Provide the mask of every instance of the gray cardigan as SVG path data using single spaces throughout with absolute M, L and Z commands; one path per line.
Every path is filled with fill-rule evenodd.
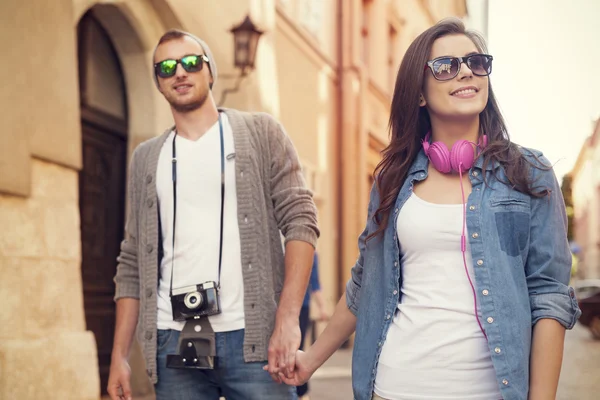
M 244 344 L 244 358 L 246 362 L 267 360 L 268 343 L 273 329 L 277 305 L 284 281 L 285 266 L 280 231 L 287 241 L 298 240 L 307 242 L 315 246 L 319 233 L 317 225 L 317 211 L 310 191 L 306 187 L 297 153 L 282 126 L 266 113 L 248 113 L 223 108 L 230 122 L 234 137 L 237 199 L 237 215 L 240 235 L 242 268 L 244 288 L 245 331 Z M 161 148 L 173 127 L 164 133 L 139 145 L 131 157 L 128 187 L 128 215 L 115 278 L 116 289 L 115 300 L 126 297 L 140 299 L 140 310 L 137 328 L 137 335 L 143 351 L 148 375 L 153 383 L 157 382 L 156 365 L 157 295 L 159 266 L 162 251 L 160 243 L 158 201 L 156 189 L 156 169 Z

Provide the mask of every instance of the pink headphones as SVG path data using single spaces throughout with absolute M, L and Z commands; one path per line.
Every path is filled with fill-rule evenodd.
M 461 251 L 463 255 L 464 266 L 466 274 L 473 292 L 475 313 L 476 317 L 478 315 L 477 306 L 477 301 L 475 289 L 467 267 L 466 254 L 466 207 L 465 194 L 462 179 L 462 173 L 468 171 L 473 165 L 475 157 L 475 148 L 483 149 L 487 144 L 487 135 L 481 135 L 478 146 L 472 142 L 465 140 L 459 140 L 453 144 L 452 148 L 449 152 L 445 144 L 441 142 L 428 143 L 432 133 L 428 131 L 422 143 L 424 152 L 436 170 L 442 173 L 456 172 L 461 176 L 460 183 L 463 207 L 463 222 L 461 238 Z M 483 334 L 487 341 L 487 335 L 478 318 L 477 322 Z
M 445 173 L 456 172 L 456 173 L 468 171 L 473 165 L 475 154 L 474 143 L 466 140 L 459 140 L 455 142 L 450 152 L 444 143 L 438 142 L 429 143 L 431 132 L 428 132 L 425 137 L 422 143 L 424 152 L 427 156 L 435 168 L 440 172 Z M 477 146 L 483 149 L 487 144 L 487 135 L 482 135 Z

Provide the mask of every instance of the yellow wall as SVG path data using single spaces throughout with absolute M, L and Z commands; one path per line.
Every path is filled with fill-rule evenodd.
M 335 164 L 337 123 L 336 118 L 336 73 L 329 55 L 300 27 L 296 26 L 285 11 L 282 9 L 277 12 L 276 29 L 276 48 L 277 72 L 279 79 L 280 119 L 298 150 L 309 185 L 313 191 L 319 212 L 319 224 L 321 235 L 317 248 L 320 260 L 320 277 L 324 295 L 328 301 L 331 311 L 338 295 L 336 288 L 338 282 L 337 269 L 337 205 L 336 198 L 337 190 L 336 177 L 337 165 Z M 321 39 L 326 43 L 333 40 Z
M 0 399 L 46 398 L 50 392 L 53 397 L 75 399 L 96 399 L 99 391 L 99 382 L 93 334 L 85 331 L 80 270 L 80 240 L 77 183 L 77 169 L 81 164 L 81 153 L 75 32 L 72 25 L 73 9 L 71 1 L 59 0 L 52 3 L 38 1 L 34 9 L 29 2 L 0 2 L 0 36 L 4 38 L 4 50 L 0 55 L 1 65 L 14 65 L 10 76 L 4 76 L 0 98 L 3 128 L 0 132 L 0 196 L 0 267 L 0 297 L 2 304 L 0 315 Z

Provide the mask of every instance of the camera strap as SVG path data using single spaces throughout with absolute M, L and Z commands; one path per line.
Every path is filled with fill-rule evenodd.
M 218 117 L 220 138 L 221 182 L 221 197 L 220 220 L 220 233 L 219 258 L 217 288 L 220 289 L 220 280 L 222 259 L 223 239 L 224 200 L 225 194 L 225 168 L 223 126 L 220 112 Z M 172 264 L 169 295 L 172 297 L 173 278 L 174 262 L 175 242 L 176 213 L 177 199 L 177 168 L 176 145 L 177 129 L 175 132 L 172 143 L 172 171 L 173 193 L 173 223 L 172 246 Z

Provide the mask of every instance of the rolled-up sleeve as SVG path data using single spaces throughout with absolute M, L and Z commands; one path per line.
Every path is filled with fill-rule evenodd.
M 313 199 L 313 194 L 307 187 L 303 176 L 300 162 L 294 146 L 282 126 L 269 115 L 263 113 L 263 128 L 268 132 L 271 161 L 271 197 L 273 202 L 276 219 L 280 230 L 285 238 L 285 243 L 291 240 L 305 241 L 315 247 L 320 233 L 317 223 L 317 209 Z
M 140 284 L 139 279 L 137 242 L 138 235 L 138 231 L 136 191 L 138 184 L 136 175 L 137 167 L 136 161 L 139 147 L 133 153 L 130 162 L 127 195 L 127 201 L 128 207 L 127 218 L 125 228 L 125 236 L 121 244 L 121 251 L 116 261 L 118 262 L 116 276 L 114 277 L 115 287 L 115 293 L 114 300 L 116 301 L 121 298 L 132 298 L 139 299 Z
M 378 202 L 377 197 L 377 193 L 375 184 L 372 185 L 370 198 L 367 215 L 367 220 L 365 228 L 358 238 L 358 244 L 359 254 L 354 266 L 351 268 L 351 276 L 346 285 L 346 303 L 349 310 L 356 316 L 358 312 L 360 301 L 364 257 L 366 249 L 366 240 L 370 233 L 369 230 L 369 222 L 372 218 L 373 214 L 377 207 L 376 204 Z
M 530 243 L 527 260 L 525 266 L 533 325 L 541 319 L 555 319 L 567 329 L 571 329 L 575 324 L 581 313 L 579 309 L 573 288 L 569 287 L 572 259 L 567 237 L 567 218 L 562 193 L 554 172 L 550 169 L 546 171 L 539 171 L 540 177 L 535 183 L 535 187 L 544 187 L 548 189 L 548 195 L 538 198 L 532 198 L 531 210 Z M 544 157 L 540 158 L 547 165 L 551 165 Z

